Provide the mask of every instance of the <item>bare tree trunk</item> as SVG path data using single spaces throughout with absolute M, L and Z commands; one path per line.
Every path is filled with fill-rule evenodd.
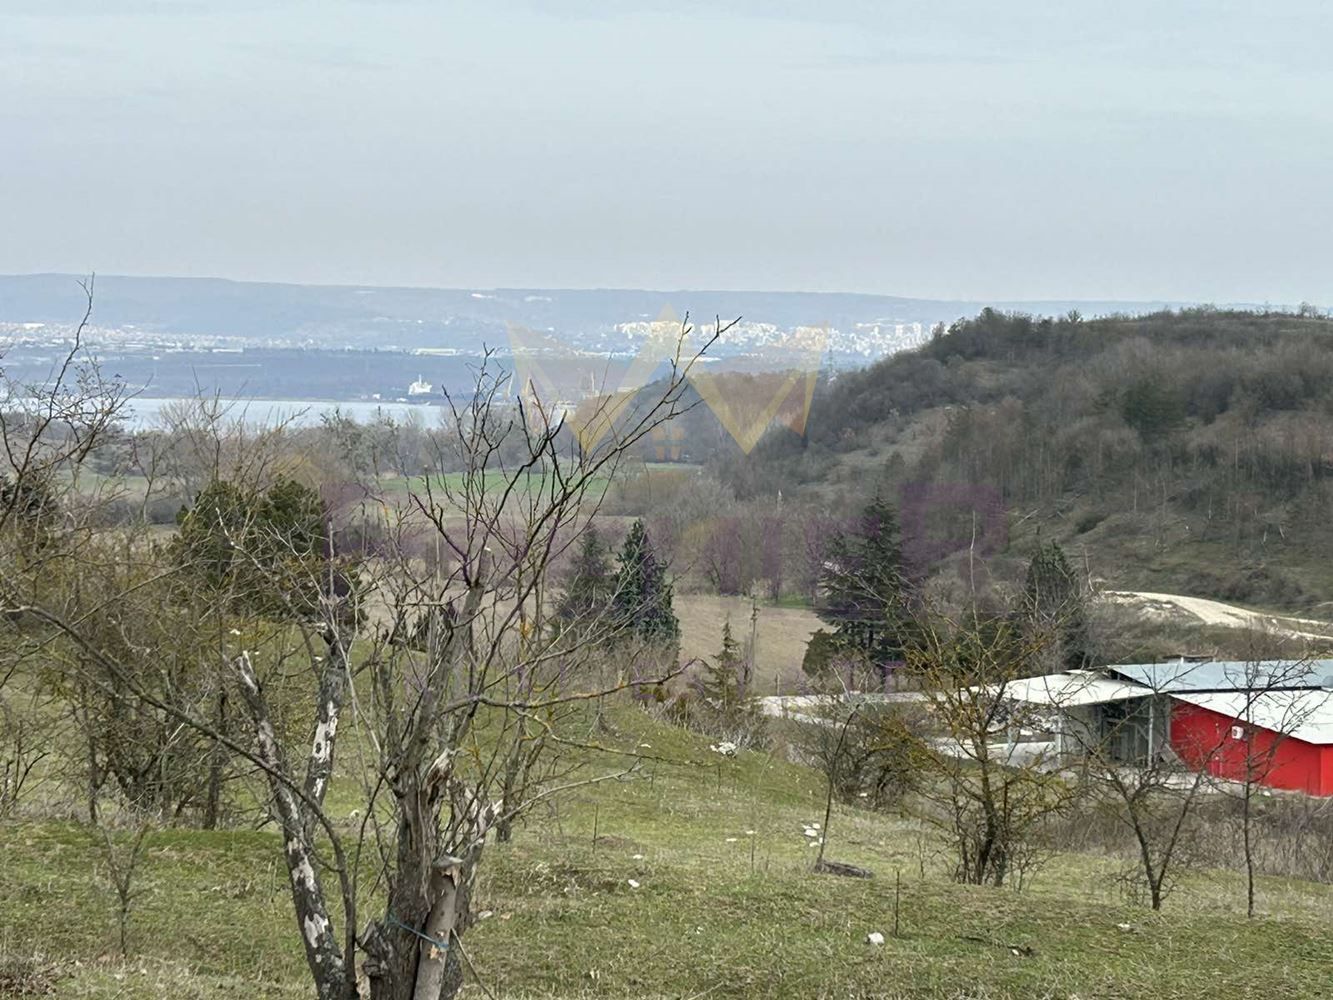
M 840 775 L 840 767 L 841 757 L 850 726 L 859 710 L 859 705 L 855 705 L 848 714 L 843 723 L 840 736 L 828 765 L 826 799 L 823 825 L 820 831 L 818 854 L 815 863 L 815 870 L 819 871 L 824 861 L 825 850 L 827 845 L 832 806 L 837 781 Z
M 259 756 L 265 765 L 275 812 L 284 836 L 284 854 L 290 877 L 294 910 L 301 932 L 307 960 L 320 1000 L 342 1000 L 346 995 L 346 971 L 329 916 L 329 909 L 314 848 L 312 819 L 293 789 L 288 766 L 270 720 L 267 706 L 247 653 L 242 653 L 236 662 L 242 693 L 255 724 Z M 326 707 L 322 706 L 316 741 L 322 732 L 326 743 L 328 739 Z M 314 777 L 316 753 L 312 752 L 310 778 Z M 331 746 L 326 746 L 328 756 L 331 760 Z
M 366 950 L 371 958 L 366 968 L 370 983 L 370 1000 L 450 1000 L 462 986 L 462 967 L 456 944 L 471 923 L 470 900 L 486 834 L 497 813 L 493 808 L 463 810 L 472 814 L 463 822 L 472 832 L 472 844 L 457 856 L 441 851 L 436 818 L 440 803 L 431 801 L 447 780 L 447 764 L 437 760 L 416 800 L 419 808 L 406 811 L 399 829 L 397 867 L 385 917 L 367 933 Z
M 1255 914 L 1255 868 L 1253 852 L 1252 823 L 1252 810 L 1253 782 L 1248 774 L 1244 784 L 1242 812 L 1243 847 L 1247 881 L 1247 918 L 1253 918 Z
M 514 804 L 517 800 L 521 777 L 520 773 L 524 768 L 526 756 L 523 752 L 523 743 L 516 740 L 507 761 L 502 786 L 502 798 L 505 803 Z M 511 840 L 514 817 L 511 809 L 496 823 L 495 834 L 497 843 L 507 843 Z
M 475 871 L 475 862 L 462 861 L 456 864 L 436 865 L 432 873 L 430 891 L 434 901 L 427 919 L 425 936 L 431 938 L 431 942 L 423 942 L 419 949 L 413 1000 L 439 1000 L 453 996 L 461 985 L 461 969 L 456 950 L 451 947 L 461 935 L 461 924 L 469 908 L 470 900 L 464 889 Z
M 220 819 L 223 778 L 226 759 L 226 754 L 221 737 L 226 735 L 226 693 L 225 688 L 218 693 L 215 724 L 220 735 L 213 743 L 209 761 L 209 774 L 203 822 L 204 829 L 211 830 L 216 829 Z

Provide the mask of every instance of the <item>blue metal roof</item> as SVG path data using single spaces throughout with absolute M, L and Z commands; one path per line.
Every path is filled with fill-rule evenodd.
M 1159 693 L 1225 691 L 1253 689 L 1292 689 L 1333 687 L 1333 659 L 1315 660 L 1217 661 L 1192 662 L 1187 660 L 1171 660 L 1158 663 L 1108 665 L 1104 669 L 1127 680 L 1142 684 Z

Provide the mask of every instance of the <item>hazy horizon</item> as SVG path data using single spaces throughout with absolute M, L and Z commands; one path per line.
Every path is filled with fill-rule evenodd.
M 124 279 L 138 281 L 188 281 L 335 289 L 373 288 L 380 290 L 426 291 L 433 292 L 539 291 L 580 293 L 656 293 L 665 295 L 695 292 L 714 294 L 803 295 L 858 296 L 930 301 L 963 302 L 983 306 L 988 304 L 1026 302 L 1104 302 L 1194 304 L 1205 300 L 1177 298 L 1118 299 L 1060 296 L 1041 299 L 942 297 L 916 295 L 909 291 L 876 291 L 859 288 L 829 288 L 825 289 L 764 287 L 682 286 L 678 287 L 607 285 L 562 286 L 517 284 L 405 284 L 327 281 L 294 281 L 279 279 L 242 278 L 219 274 L 128 273 L 79 272 L 64 270 L 0 272 L 0 279 L 55 277 L 68 278 L 75 284 L 70 290 L 73 295 L 78 283 L 90 280 L 94 283 Z M 1263 301 L 1237 300 L 1212 300 L 1211 305 L 1241 304 L 1261 305 Z M 1265 300 L 1276 306 L 1301 304 L 1280 302 Z
M 440 288 L 693 289 L 845 292 L 973 301 L 1078 300 L 1261 302 L 1331 302 L 1328 240 L 1333 204 L 1321 194 L 1333 152 L 1333 89 L 1322 41 L 1333 17 L 1309 0 L 1265 7 L 1187 2 L 1078 9 L 1027 0 L 1001 8 L 970 2 L 944 10 L 846 0 L 821 5 L 631 1 L 607 13 L 593 3 L 429 3 L 286 0 L 122 2 L 10 0 L 0 18 L 0 115 L 9 154 L 0 163 L 0 201 L 9 237 L 0 248 L 0 272 L 205 277 L 280 283 Z

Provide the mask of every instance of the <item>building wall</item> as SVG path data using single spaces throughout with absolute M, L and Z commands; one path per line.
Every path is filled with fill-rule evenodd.
M 1170 699 L 1154 696 L 1135 700 L 1131 703 L 1114 702 L 1065 707 L 1054 714 L 1051 726 L 1058 753 L 1067 760 L 1081 758 L 1095 748 L 1101 748 L 1123 763 L 1142 764 L 1158 752 L 1168 738 Z M 1115 738 L 1129 736 L 1132 728 L 1133 738 Z
M 1289 737 L 1281 737 L 1269 730 L 1256 727 L 1252 739 L 1236 738 L 1232 729 L 1240 724 L 1232 717 L 1181 701 L 1175 701 L 1171 718 L 1171 744 L 1176 753 L 1191 766 L 1198 767 L 1206 764 L 1210 773 L 1226 779 L 1244 781 L 1248 769 L 1259 783 L 1276 788 L 1301 791 L 1316 795 L 1333 795 L 1333 746 L 1319 746 Z

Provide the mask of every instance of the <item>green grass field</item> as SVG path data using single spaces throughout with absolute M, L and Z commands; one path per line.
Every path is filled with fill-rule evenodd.
M 828 857 L 870 867 L 877 876 L 867 882 L 810 873 L 814 851 L 801 826 L 822 819 L 822 785 L 815 773 L 756 753 L 721 759 L 702 741 L 626 707 L 613 715 L 614 739 L 674 761 L 649 765 L 638 775 L 580 791 L 533 815 L 511 843 L 488 848 L 474 906 L 487 915 L 465 938 L 468 954 L 491 995 L 506 998 L 674 998 L 725 997 L 950 998 L 978 1000 L 1049 998 L 1322 998 L 1333 992 L 1333 888 L 1268 879 L 1261 884 L 1261 919 L 1245 920 L 1241 879 L 1228 871 L 1192 875 L 1159 915 L 1125 901 L 1114 886 L 1118 861 L 1071 854 L 1057 856 L 1021 891 L 955 885 L 936 837 L 913 820 L 848 809 L 834 810 Z M 43 821 L 0 825 L 0 996 L 43 995 L 76 998 L 309 998 L 277 834 L 268 830 L 170 831 L 154 834 L 140 875 L 128 960 L 117 955 L 114 901 L 93 834 L 69 822 Z M 901 876 L 900 937 L 892 937 L 896 877 Z M 889 939 L 881 948 L 865 942 L 873 930 Z M 484 996 L 471 981 L 465 995 Z
M 675 475 L 698 468 L 678 463 L 658 463 L 626 462 L 617 469 L 614 478 L 610 473 L 596 476 L 590 482 L 588 499 L 595 502 L 603 497 L 613 480 L 622 481 L 657 475 Z M 388 494 L 424 493 L 428 485 L 427 477 L 385 476 L 378 481 Z M 466 479 L 462 472 L 429 476 L 429 487 L 439 490 L 461 490 Z M 512 475 L 495 470 L 486 472 L 486 488 L 497 495 Z M 541 486 L 545 481 L 540 473 L 534 473 L 526 480 L 534 486 Z

